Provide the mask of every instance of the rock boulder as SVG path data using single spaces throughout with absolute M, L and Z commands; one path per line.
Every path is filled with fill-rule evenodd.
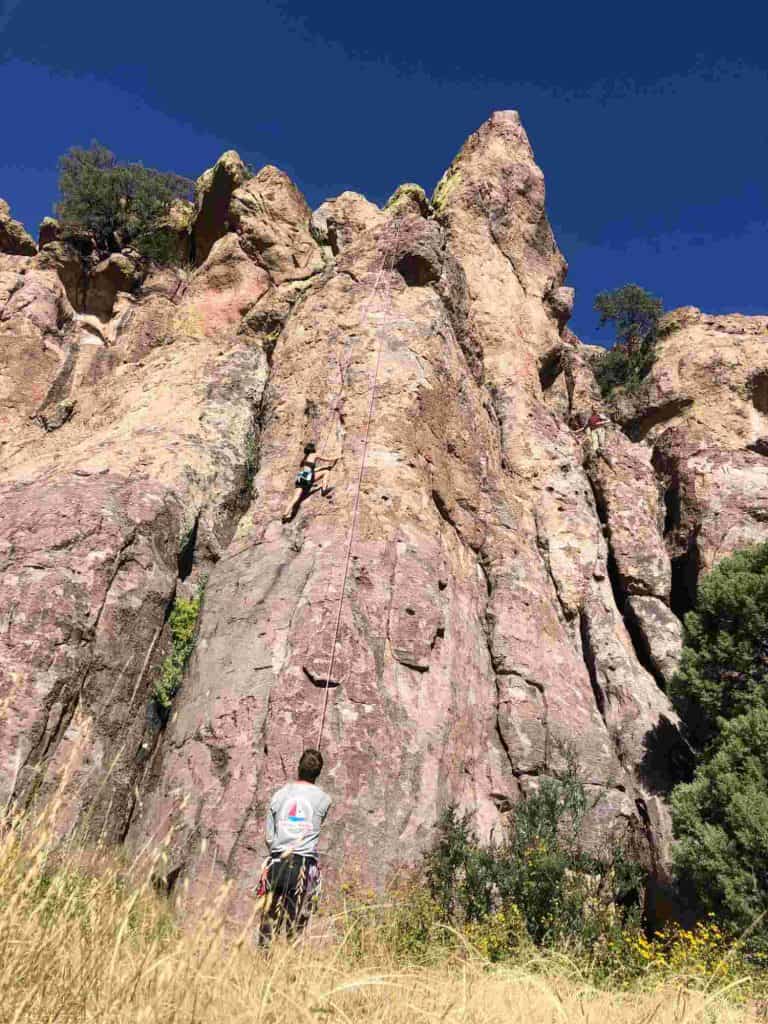
M 9 204 L 0 198 L 0 253 L 11 255 L 32 256 L 36 254 L 37 248 L 34 241 L 20 222 L 11 218 Z

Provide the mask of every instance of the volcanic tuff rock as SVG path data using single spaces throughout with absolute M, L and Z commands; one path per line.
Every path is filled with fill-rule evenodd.
M 135 848 L 168 834 L 168 878 L 188 877 L 190 899 L 232 877 L 233 910 L 243 913 L 263 855 L 263 815 L 269 792 L 289 775 L 303 746 L 316 744 L 322 700 L 329 701 L 322 746 L 335 807 L 328 825 L 328 865 L 379 883 L 416 855 L 448 801 L 473 809 L 486 834 L 545 777 L 575 763 L 596 801 L 589 821 L 594 842 L 621 834 L 662 878 L 668 856 L 667 795 L 681 741 L 664 689 L 680 654 L 680 621 L 697 574 L 736 546 L 768 536 L 761 438 L 768 438 L 766 318 L 710 318 L 690 309 L 673 314 L 652 375 L 637 395 L 617 401 L 604 452 L 589 454 L 575 428 L 600 400 L 590 362 L 596 355 L 565 327 L 574 298 L 544 210 L 544 182 L 516 113 L 497 113 L 468 140 L 428 202 L 418 186 L 402 186 L 384 210 L 348 191 L 312 213 L 294 183 L 273 166 L 252 175 L 231 151 L 199 179 L 194 211 L 178 209 L 167 225 L 183 250 L 190 238 L 196 270 L 146 268 L 129 253 L 75 265 L 52 234 L 40 255 L 0 255 L 0 572 L 0 684 L 6 713 L 0 726 L 0 801 L 45 795 L 66 776 L 61 828 L 78 823 Z M 167 723 L 152 705 L 152 687 L 169 641 L 165 620 L 175 593 L 189 593 L 208 574 L 196 652 Z M 312 493 L 289 525 L 280 522 L 303 446 L 311 438 L 336 462 L 326 494 Z
M 653 369 L 636 394 L 617 399 L 614 414 L 629 437 L 650 447 L 655 472 L 664 492 L 666 546 L 672 558 L 673 608 L 680 614 L 692 606 L 697 577 L 734 550 L 765 540 L 768 517 L 768 463 L 763 442 L 768 436 L 768 316 L 709 316 L 690 306 L 667 314 L 664 333 Z
M 30 256 L 37 252 L 37 248 L 32 238 L 26 231 L 21 223 L 11 218 L 9 204 L 0 198 L 0 253 L 13 255 Z

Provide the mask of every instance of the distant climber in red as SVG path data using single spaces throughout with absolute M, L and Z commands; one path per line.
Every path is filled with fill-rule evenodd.
M 272 797 L 266 817 L 266 840 L 270 855 L 264 865 L 257 895 L 265 898 L 260 929 L 260 942 L 266 945 L 285 924 L 289 938 L 303 930 L 309 920 L 319 892 L 320 877 L 318 859 L 318 845 L 320 830 L 331 805 L 331 798 L 315 783 L 323 768 L 322 754 L 316 749 L 306 749 L 301 756 L 298 767 L 298 779 L 283 786 Z
M 603 413 L 594 408 L 585 425 L 575 430 L 576 435 L 586 432 L 587 443 L 590 453 L 595 457 L 602 454 L 606 462 L 611 465 L 611 461 L 605 453 L 604 449 L 607 429 L 611 424 L 610 419 Z

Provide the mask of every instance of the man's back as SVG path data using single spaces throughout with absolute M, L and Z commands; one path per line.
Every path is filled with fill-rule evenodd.
M 320 828 L 328 812 L 331 802 L 330 797 L 317 785 L 302 781 L 287 783 L 273 795 L 267 818 L 267 841 L 271 854 L 279 854 L 288 850 L 292 853 L 303 856 L 316 857 Z

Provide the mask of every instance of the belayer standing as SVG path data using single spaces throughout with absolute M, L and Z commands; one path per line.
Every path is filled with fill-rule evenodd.
M 266 945 L 285 923 L 289 937 L 301 931 L 309 921 L 319 886 L 318 845 L 320 830 L 331 804 L 331 798 L 315 783 L 323 767 L 323 757 L 317 749 L 306 749 L 300 757 L 297 780 L 284 785 L 272 797 L 266 819 L 266 841 L 270 854 L 263 871 L 258 894 L 266 898 L 260 929 L 260 941 Z
M 304 449 L 304 455 L 295 479 L 295 491 L 282 517 L 282 522 L 289 522 L 295 515 L 299 505 L 313 491 L 316 480 L 320 475 L 328 473 L 337 460 L 330 460 L 318 456 L 314 443 L 308 443 Z M 329 490 L 327 484 L 321 488 L 323 494 L 327 494 Z M 326 464 L 321 466 L 320 462 Z

